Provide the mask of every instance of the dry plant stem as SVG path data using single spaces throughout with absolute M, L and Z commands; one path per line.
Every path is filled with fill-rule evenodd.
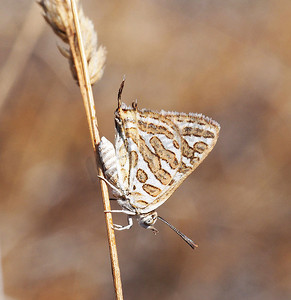
M 1 243 L 0 246 L 0 300 L 5 300 L 4 287 L 3 279 L 2 266 L 2 260 L 1 247 Z
M 78 76 L 80 88 L 83 99 L 90 131 L 91 138 L 97 162 L 98 162 L 98 155 L 96 147 L 100 141 L 94 103 L 93 95 L 89 75 L 87 69 L 87 63 L 84 50 L 79 22 L 78 18 L 76 5 L 74 0 L 71 0 L 72 13 L 73 17 L 73 24 L 69 21 L 67 28 L 68 32 L 67 33 L 68 38 Z M 107 230 L 111 261 L 113 278 L 116 295 L 116 299 L 121 300 L 123 299 L 121 279 L 114 231 L 112 226 L 113 224 L 111 213 L 106 213 L 105 215 Z M 104 208 L 106 212 L 111 210 L 107 186 L 102 180 L 100 182 Z M 101 167 L 97 163 L 98 172 L 99 176 L 104 176 Z M 76 40 L 74 34 L 74 27 L 76 30 Z M 64 11 L 59 13 L 64 17 Z M 66 22 L 65 18 L 63 21 Z

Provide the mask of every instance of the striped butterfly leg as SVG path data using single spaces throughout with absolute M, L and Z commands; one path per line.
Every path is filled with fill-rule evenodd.
M 121 231 L 124 230 L 130 229 L 133 225 L 133 221 L 131 216 L 129 216 L 127 217 L 128 221 L 128 225 L 122 226 L 124 225 L 114 224 L 113 225 L 113 229 Z
M 129 211 L 123 210 L 108 210 L 103 212 L 108 213 L 123 213 L 127 214 L 128 225 L 122 226 L 124 225 L 114 224 L 113 225 L 113 229 L 121 231 L 122 230 L 130 229 L 133 225 L 133 223 L 132 216 L 136 214 L 134 213 Z

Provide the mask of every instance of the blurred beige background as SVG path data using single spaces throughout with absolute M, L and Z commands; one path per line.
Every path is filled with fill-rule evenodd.
M 195 253 L 163 223 L 156 224 L 160 232 L 156 236 L 136 225 L 128 232 L 116 232 L 125 299 L 211 300 L 246 299 L 256 300 L 291 299 L 290 185 L 291 171 L 291 2 L 287 0 L 173 0 L 149 1 L 131 0 L 117 1 L 83 0 L 84 12 L 92 19 L 98 32 L 99 43 L 106 46 L 108 53 L 104 77 L 94 87 L 97 115 L 101 132 L 113 142 L 114 136 L 113 113 L 116 107 L 117 92 L 124 73 L 127 79 L 122 99 L 129 104 L 137 98 L 141 107 L 189 112 L 201 112 L 218 121 L 222 128 L 218 143 L 211 154 L 157 212 L 200 245 Z M 0 296 L 5 293 L 5 299 L 40 300 L 114 299 L 103 210 L 86 119 L 79 90 L 72 78 L 66 61 L 55 46 L 60 42 L 41 17 L 41 8 L 27 0 L 3 0 L 0 5 L 0 83 L 1 87 L 0 148 L 0 238 L 3 281 L 0 285 Z M 115 223 L 126 223 L 125 217 L 114 215 Z M 16 59 L 6 69 L 14 46 Z

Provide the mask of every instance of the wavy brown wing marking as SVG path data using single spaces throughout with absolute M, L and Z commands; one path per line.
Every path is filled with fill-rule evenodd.
M 121 174 L 122 179 L 121 177 L 121 179 L 123 183 L 127 182 L 128 180 L 128 173 L 126 169 L 125 168 L 121 168 L 120 172 Z
M 200 154 L 202 154 L 208 147 L 208 145 L 204 142 L 200 141 L 202 142 L 196 142 L 193 147 L 194 152 L 196 152 Z
M 181 145 L 182 155 L 187 158 L 192 158 L 194 155 L 194 149 L 188 145 L 187 141 L 186 140 L 182 138 L 181 142 L 182 146 Z
M 174 138 L 174 134 L 168 130 L 165 126 L 151 123 L 147 123 L 143 121 L 139 120 L 138 121 L 138 128 L 144 132 L 146 133 L 155 135 L 160 134 L 165 135 L 167 138 L 172 139 Z
M 136 175 L 138 181 L 142 183 L 145 183 L 147 181 L 148 177 L 148 176 L 144 170 L 140 169 L 138 169 Z
M 187 126 L 183 128 L 182 128 L 181 132 L 182 136 L 192 136 L 208 138 L 213 138 L 215 137 L 214 133 L 208 130 L 206 130 L 199 128 L 191 126 Z
M 151 145 L 154 149 L 157 155 L 162 159 L 168 162 L 168 163 L 172 169 L 176 169 L 179 165 L 179 163 L 174 152 L 171 151 L 166 149 L 165 148 L 162 143 L 158 137 L 155 136 L 150 139 L 150 143 Z
M 128 157 L 127 151 L 124 144 L 121 144 L 120 149 L 119 147 L 118 154 L 119 162 L 122 167 L 124 167 L 127 161 Z
M 139 207 L 144 207 L 144 208 L 148 206 L 150 204 L 146 201 L 144 200 L 137 200 L 138 201 L 136 201 L 138 205 L 139 203 Z
M 138 159 L 138 155 L 136 151 L 132 150 L 130 153 L 130 157 L 129 158 L 131 163 L 131 167 L 135 168 L 137 165 Z
M 157 179 L 164 185 L 166 185 L 170 182 L 172 178 L 170 174 L 165 170 L 161 168 L 162 169 L 160 169 L 155 173 L 154 174 Z
M 131 191 L 131 195 L 135 200 L 135 202 L 130 204 L 134 207 L 136 207 L 140 209 L 147 207 L 149 204 L 149 202 L 147 201 L 142 193 L 133 191 L 132 193 Z
M 150 196 L 155 197 L 156 197 L 161 193 L 161 189 L 159 189 L 159 188 L 149 184 L 144 184 L 142 187 L 144 191 L 150 195 Z
M 176 142 L 178 141 L 174 139 L 173 142 L 173 144 L 176 149 L 180 149 L 180 146 L 178 142 Z

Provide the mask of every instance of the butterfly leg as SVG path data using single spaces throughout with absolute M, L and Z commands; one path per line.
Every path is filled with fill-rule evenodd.
M 119 194 L 120 194 L 120 191 L 112 184 L 105 178 L 101 176 L 97 175 L 97 177 L 101 180 L 102 180 L 114 190 Z
M 128 224 L 129 225 L 123 226 L 124 225 L 113 224 L 113 229 L 122 231 L 120 230 L 130 229 L 132 227 L 133 223 L 132 216 L 137 214 L 133 212 L 125 210 L 105 210 L 104 213 L 123 213 L 127 214 Z
M 123 213 L 129 215 L 136 215 L 136 213 L 126 210 L 104 210 L 104 213 Z
M 133 223 L 132 217 L 130 216 L 128 216 L 128 225 L 124 226 L 123 225 L 113 224 L 113 229 L 121 231 L 122 230 L 130 229 L 132 227 Z

